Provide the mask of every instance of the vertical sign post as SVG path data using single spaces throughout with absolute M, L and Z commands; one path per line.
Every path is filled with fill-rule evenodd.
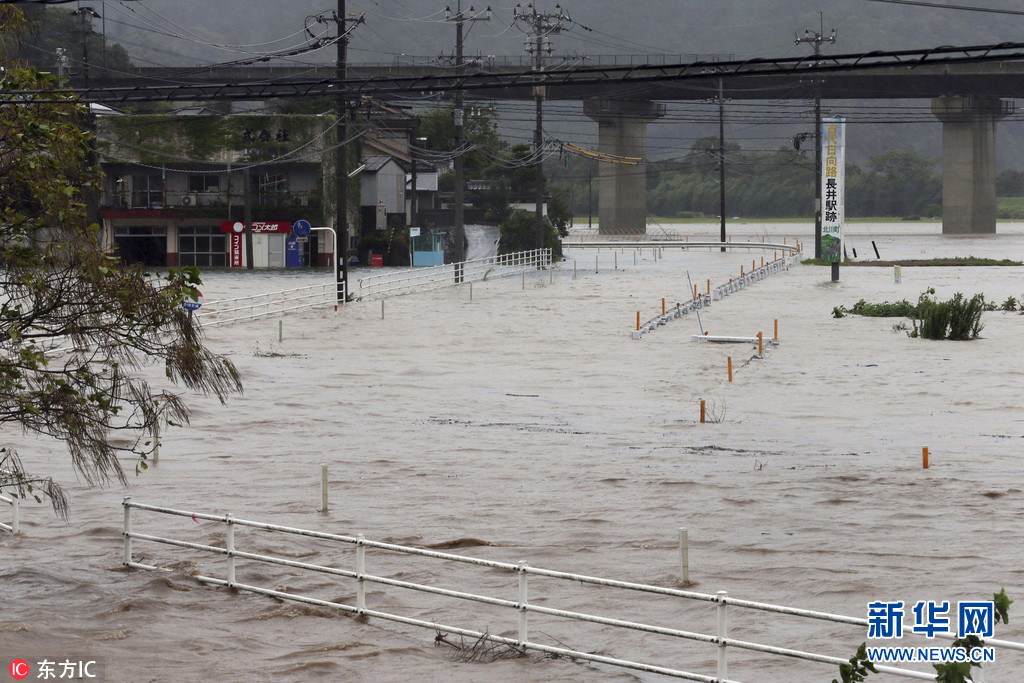
M 822 259 L 831 262 L 831 281 L 839 281 L 839 265 L 842 255 L 842 227 L 845 216 L 844 188 L 845 174 L 845 121 L 839 117 L 822 119 L 821 137 L 822 141 L 822 230 L 821 245 Z

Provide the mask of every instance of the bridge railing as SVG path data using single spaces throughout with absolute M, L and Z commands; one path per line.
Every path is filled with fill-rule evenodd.
M 221 576 L 195 576 L 201 582 L 433 630 L 437 635 L 434 642 L 445 642 L 449 633 L 523 650 L 530 650 L 706 683 L 728 683 L 728 651 L 736 649 L 833 665 L 846 664 L 849 659 L 737 639 L 729 635 L 729 614 L 731 608 L 847 625 L 861 629 L 853 641 L 863 640 L 869 626 L 869 619 L 731 598 L 722 590 L 714 595 L 533 567 L 524 562 L 508 563 L 365 539 L 362 535 L 348 536 L 236 518 L 229 514 L 217 515 L 136 503 L 126 496 L 123 501 L 124 566 L 152 571 L 161 567 L 134 561 L 133 542 L 155 543 L 224 557 Z M 568 622 L 587 622 L 623 632 L 636 632 L 715 646 L 717 661 L 715 675 L 692 673 L 669 665 L 595 654 L 592 647 L 573 648 L 549 645 L 530 639 L 539 619 L 545 628 Z M 714 605 L 714 633 L 702 633 L 551 606 L 557 604 L 593 604 L 597 595 L 586 592 L 591 586 L 626 591 L 625 605 L 635 606 L 641 595 Z M 237 577 L 252 568 L 256 562 L 354 581 L 354 604 L 245 583 Z M 222 546 L 134 531 L 132 510 L 224 525 L 208 535 L 224 541 Z M 467 603 L 488 606 L 489 618 L 507 618 L 504 635 L 444 623 L 438 618 L 408 617 L 411 608 L 431 612 L 431 617 L 466 618 Z M 301 557 L 314 556 L 313 539 L 327 543 L 318 551 L 333 558 L 330 566 L 297 560 L 292 546 L 275 554 L 267 535 L 238 535 L 238 528 L 270 533 L 283 545 L 288 537 L 303 541 Z M 387 576 L 368 570 L 371 549 L 375 566 L 391 566 L 394 574 L 424 573 L 424 561 L 445 563 L 429 574 L 450 585 L 458 581 L 459 591 Z M 460 607 L 411 606 L 397 596 L 403 590 L 437 597 L 435 602 L 459 601 Z M 878 664 L 877 672 L 921 680 L 937 680 L 934 674 Z M 1024 651 L 1024 644 L 986 638 L 984 646 Z M 449 563 L 483 571 L 460 581 Z M 631 644 L 616 634 L 616 649 L 627 649 Z M 554 579 L 542 582 L 539 596 L 533 578 Z M 368 595 L 369 587 L 388 587 L 372 595 Z M 469 590 L 499 590 L 498 596 Z M 263 550 L 258 553 L 243 549 L 243 545 Z M 955 636 L 939 632 L 935 635 L 951 639 Z M 262 567 L 252 575 L 266 575 Z

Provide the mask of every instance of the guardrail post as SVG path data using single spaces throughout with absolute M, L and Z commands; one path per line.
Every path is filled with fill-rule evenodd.
M 123 521 L 124 553 L 124 565 L 127 566 L 132 562 L 131 529 L 131 508 L 130 503 L 131 499 L 130 495 L 123 498 L 123 508 L 124 512 Z
M 328 480 L 327 465 L 324 463 L 321 464 L 321 496 L 322 502 L 321 513 L 328 513 Z
M 361 614 L 365 611 L 365 581 L 364 577 L 365 571 L 365 536 L 359 533 L 357 537 L 356 558 L 357 590 L 357 598 L 356 605 L 358 613 Z
M 17 495 L 11 495 L 12 515 L 12 521 L 11 528 L 12 534 L 18 534 L 20 526 L 20 500 Z
M 724 681 L 727 677 L 727 653 L 726 644 L 728 620 L 727 615 L 727 606 L 725 602 L 727 595 L 727 591 L 719 591 L 717 594 L 718 601 L 717 610 L 717 640 L 718 644 L 717 665 L 717 677 L 719 681 Z
M 680 579 L 683 584 L 689 584 L 688 541 L 688 530 L 684 526 L 679 528 L 680 568 Z M 704 412 L 705 408 L 703 398 L 701 401 L 701 422 L 704 422 Z
M 525 561 L 519 561 L 517 566 L 518 578 L 518 646 L 522 648 L 528 641 L 528 614 L 527 610 L 528 594 L 528 574 L 526 570 L 528 565 Z
M 227 526 L 226 533 L 227 569 L 227 583 L 228 587 L 233 587 L 235 583 L 235 561 L 234 554 L 235 550 L 234 525 L 232 518 L 230 514 L 225 514 L 225 522 Z

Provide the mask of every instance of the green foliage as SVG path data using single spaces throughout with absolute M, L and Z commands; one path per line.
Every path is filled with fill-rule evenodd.
M 840 664 L 841 683 L 857 683 L 865 681 L 870 672 L 878 673 L 872 662 L 867 659 L 866 642 L 862 642 L 858 648 L 854 656 L 850 658 L 849 663 Z M 840 679 L 833 679 L 832 683 L 840 683 Z
M 476 148 L 466 153 L 463 158 L 465 177 L 470 178 L 483 177 L 483 172 L 490 164 L 489 157 L 484 150 L 489 151 L 491 155 L 504 153 L 509 146 L 498 135 L 498 115 L 494 107 L 485 107 L 473 106 L 464 108 L 463 133 L 465 142 Z M 425 145 L 430 150 L 446 152 L 454 150 L 455 126 L 453 105 L 438 105 L 420 116 L 419 135 L 427 138 Z
M 726 209 L 728 214 L 749 217 L 790 217 L 813 214 L 813 158 L 788 146 L 772 152 L 743 151 L 733 143 L 728 143 L 726 153 Z M 934 163 L 908 148 L 888 151 L 872 157 L 865 171 L 852 164 L 847 167 L 846 216 L 935 216 L 941 212 L 941 179 L 933 170 Z M 695 213 L 707 216 L 720 215 L 720 201 L 717 138 L 703 138 L 692 145 L 689 153 L 679 161 L 651 163 L 648 172 L 648 206 L 652 214 L 677 217 Z M 577 197 L 587 188 L 583 186 L 576 190 Z
M 569 200 L 568 193 L 565 188 L 551 187 L 550 198 L 548 208 L 548 217 L 557 231 L 560 237 L 567 237 L 569 222 L 573 217 L 573 213 L 569 205 Z
M 971 683 L 970 671 L 972 664 L 969 662 L 949 662 L 945 663 L 932 665 L 937 672 L 935 680 L 939 683 Z M 954 644 L 959 641 L 954 641 Z
M 104 117 L 99 123 L 101 130 L 109 127 L 112 139 L 129 141 L 135 148 L 140 147 L 153 151 L 142 153 L 133 148 L 125 149 L 119 156 L 131 157 L 137 153 L 143 163 L 164 164 L 170 158 L 197 159 L 216 161 L 222 158 L 225 152 L 245 152 L 243 159 L 253 161 L 275 158 L 300 146 L 316 144 L 325 128 L 334 122 L 330 117 L 313 117 L 306 115 L 247 115 L 182 117 L 157 114 L 141 115 L 120 117 Z M 287 133 L 287 139 L 279 138 L 280 133 Z M 103 144 L 101 149 L 111 145 Z
M 934 161 L 919 156 L 913 149 L 905 148 L 887 151 L 871 157 L 866 172 L 856 171 L 847 174 L 847 216 L 907 216 L 936 215 L 928 206 L 941 204 L 941 179 L 933 171 Z
M 841 306 L 833 308 L 833 318 L 843 318 L 847 313 L 867 317 L 916 317 L 917 307 L 905 300 L 898 302 L 886 302 L 879 304 L 873 304 L 861 299 L 849 309 Z
M 1005 196 L 999 195 L 997 202 L 997 216 L 999 219 L 1012 220 L 1017 220 L 1024 219 L 1024 196 Z
M 516 209 L 500 226 L 500 253 L 504 254 L 537 249 L 536 228 L 536 213 Z M 561 242 L 557 231 L 550 221 L 545 216 L 543 220 L 544 240 L 544 248 L 552 248 L 552 258 L 556 260 L 560 259 L 562 255 Z
M 998 173 L 996 180 L 997 194 L 1000 197 L 1024 197 L 1024 171 L 1018 170 L 1008 170 Z
M 160 423 L 186 423 L 189 412 L 180 395 L 153 387 L 132 372 L 145 363 L 162 362 L 169 381 L 222 399 L 242 388 L 234 364 L 204 348 L 201 332 L 181 305 L 185 297 L 195 295 L 199 280 L 196 268 L 173 269 L 163 282 L 105 255 L 96 225 L 87 222 L 82 194 L 97 188 L 100 171 L 91 164 L 86 135 L 81 128 L 85 108 L 70 102 L 0 107 L 0 285 L 5 296 L 0 301 L 0 428 L 15 427 L 65 442 L 77 474 L 89 484 L 127 481 L 119 456 L 126 453 L 139 456 L 137 470 L 145 467 L 145 456 L 156 448 L 152 437 Z M 8 447 L 0 449 L 0 487 L 22 497 L 42 490 L 59 514 L 67 514 L 67 502 L 58 484 L 44 474 L 30 472 L 17 452 Z M 54 87 L 54 78 L 0 59 L 0 90 L 33 90 Z M 10 10 L 0 6 L 0 19 Z
M 1012 312 L 1018 310 L 1019 305 L 1017 300 L 1014 296 L 1010 296 L 1000 305 L 999 309 L 1003 311 Z
M 843 306 L 834 307 L 832 313 L 834 318 L 842 318 L 849 314 L 871 317 L 904 317 L 913 319 L 913 328 L 908 336 L 935 339 L 966 340 L 977 338 L 983 328 L 981 316 L 984 311 L 994 309 L 994 305 L 986 303 L 983 293 L 968 299 L 958 292 L 948 301 L 939 301 L 933 298 L 935 290 L 930 288 L 920 296 L 916 305 L 904 300 L 899 302 L 869 303 L 862 299 L 848 309 Z
M 23 38 L 12 56 L 23 60 L 40 71 L 54 73 L 58 72 L 56 53 L 58 48 L 64 48 L 72 75 L 82 76 L 83 47 L 88 49 L 90 76 L 101 75 L 104 67 L 114 71 L 120 71 L 132 67 L 127 52 L 120 44 L 107 43 L 105 55 L 102 34 L 89 23 L 85 15 L 73 16 L 70 9 L 32 5 L 23 5 L 21 9 L 27 20 L 28 34 Z M 83 45 L 83 28 L 91 29 L 85 37 L 87 44 Z
M 1014 601 L 1009 599 L 1005 591 L 1004 586 L 999 593 L 993 595 L 993 600 L 995 612 L 995 623 L 1009 624 L 1008 613 L 1009 607 Z

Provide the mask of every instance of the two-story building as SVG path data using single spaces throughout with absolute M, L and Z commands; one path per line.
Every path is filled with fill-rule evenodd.
M 154 266 L 241 266 L 243 223 L 247 196 L 253 223 L 253 261 L 255 266 L 333 265 L 334 241 L 329 231 L 315 231 L 305 243 L 290 235 L 291 224 L 301 218 L 317 226 L 334 226 L 334 146 L 337 141 L 332 117 L 285 115 L 223 115 L 193 107 L 173 115 L 102 116 L 97 119 L 97 150 L 105 176 L 99 211 L 106 246 L 130 263 L 139 262 Z
M 153 266 L 245 266 L 248 243 L 245 222 L 247 200 L 252 219 L 253 263 L 255 267 L 334 266 L 334 233 L 315 229 L 306 241 L 291 235 L 291 224 L 302 218 L 318 228 L 336 228 L 335 169 L 338 126 L 334 115 L 228 115 L 197 106 L 162 115 L 120 115 L 113 111 L 97 117 L 97 153 L 105 174 L 99 213 L 106 247 L 125 261 Z M 349 257 L 381 245 L 393 245 L 395 235 L 414 222 L 413 211 L 433 209 L 437 192 L 437 171 L 413 155 L 417 118 L 397 108 L 367 100 L 356 125 L 349 128 L 362 134 L 349 163 L 349 241 L 343 252 Z M 400 260 L 408 252 L 404 242 L 394 250 Z

